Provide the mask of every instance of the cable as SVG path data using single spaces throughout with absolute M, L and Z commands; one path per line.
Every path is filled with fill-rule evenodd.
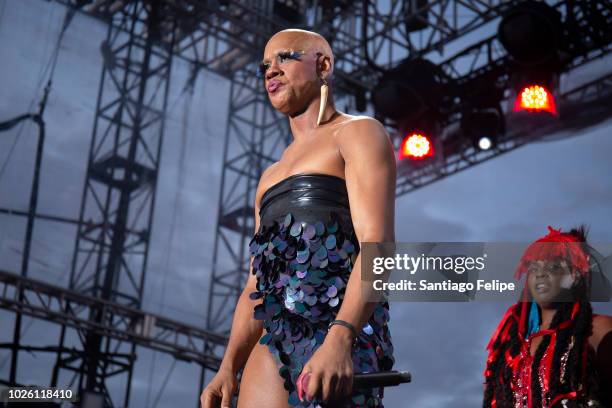
M 50 69 L 49 77 L 45 88 L 45 95 L 41 104 L 41 113 L 47 100 L 48 92 L 50 91 L 52 80 L 58 60 L 59 52 L 63 37 L 75 13 L 72 9 L 68 9 L 65 15 L 62 27 L 56 41 L 55 47 L 48 62 L 45 67 L 39 75 L 37 90 L 32 98 L 27 111 L 31 112 L 36 99 L 36 95 L 40 92 L 44 79 L 47 75 Z M 15 149 L 17 143 L 20 139 L 24 126 L 22 121 L 19 125 L 15 138 L 7 156 L 0 170 L 0 181 L 4 173 Z M 23 327 L 20 337 L 25 335 L 34 322 L 34 318 L 28 322 L 28 325 Z M 8 356 L 0 362 L 0 369 L 3 368 L 8 360 Z M 52 15 L 50 12 L 49 17 L 48 32 L 52 19 Z M 0 14 L 0 20 L 3 14 L 5 2 L 4 1 Z M 62 279 L 64 275 L 60 275 L 58 281 Z
M 21 123 L 17 131 L 16 137 L 15 137 L 11 146 L 9 149 L 8 154 L 2 165 L 2 167 L 0 167 L 0 180 L 1 180 L 3 176 L 14 151 L 16 147 L 17 143 L 20 139 L 19 136 L 23 127 L 23 123 Z
M 172 365 L 169 370 L 161 386 L 153 404 L 153 408 L 157 407 L 158 404 L 160 400 L 161 396 L 167 385 L 169 381 L 171 375 L 173 371 L 176 364 L 177 358 L 173 359 Z
M 35 103 L 45 78 L 50 69 L 47 85 L 50 88 L 57 64 L 60 48 L 64 35 L 74 16 L 75 12 L 73 9 L 69 8 L 66 12 L 60 32 L 56 40 L 55 46 L 49 60 L 42 71 L 39 75 L 38 83 L 34 94 L 28 107 L 27 112 L 31 112 Z M 0 168 L 0 181 L 4 174 L 24 128 L 23 122 L 17 130 L 14 141 L 5 160 Z M 52 19 L 52 13 L 49 13 L 48 32 L 51 25 Z
M 51 61 L 52 56 L 46 65 L 41 65 L 38 76 L 37 86 L 34 94 L 28 106 L 27 112 L 31 112 L 41 88 L 46 72 Z M 0 180 L 4 173 L 12 155 L 22 132 L 24 124 L 20 123 L 13 143 L 9 151 L 9 153 L 2 166 L 0 169 Z M 50 39 L 49 31 L 50 31 L 53 18 L 51 11 L 50 10 L 47 26 L 47 34 L 44 38 Z M 48 47 L 49 41 L 45 42 L 45 54 Z M 6 1 L 3 3 L 2 14 L 4 13 L 4 6 L 6 5 Z
M 193 87 L 191 87 L 191 92 L 189 92 L 189 97 L 185 102 L 185 108 L 183 111 L 183 119 L 181 125 L 181 145 L 179 159 L 179 169 L 177 175 L 177 193 L 174 197 L 174 202 L 172 210 L 172 217 L 170 223 L 170 234 L 168 234 L 168 241 L 166 245 L 167 250 L 165 256 L 163 273 L 162 278 L 161 309 L 159 313 L 162 316 L 165 307 L 168 272 L 170 268 L 170 255 L 172 251 L 172 244 L 176 230 L 177 219 L 181 217 L 181 210 L 182 192 L 185 185 L 185 176 L 186 172 L 185 165 L 185 156 L 187 152 L 187 145 L 189 134 L 187 127 L 189 121 L 190 103 L 193 99 Z M 162 386 L 157 394 L 152 407 L 156 407 L 173 370 L 177 359 L 175 359 Z M 149 397 L 151 393 L 152 374 L 155 370 L 155 365 L 157 352 L 153 352 L 153 368 L 150 372 L 147 394 L 147 398 L 145 406 L 149 406 Z M 181 95 L 189 88 L 186 86 L 181 93 Z
M 189 88 L 189 98 L 186 99 L 183 114 L 181 130 L 181 140 L 179 159 L 179 167 L 177 175 L 177 193 L 174 200 L 171 220 L 166 249 L 162 279 L 161 290 L 161 302 L 159 314 L 163 315 L 165 304 L 167 281 L 171 258 L 171 247 L 176 231 L 177 219 L 182 218 L 180 213 L 182 197 L 182 192 L 184 188 L 186 171 L 186 160 L 185 160 L 189 134 L 188 129 L 188 123 L 190 108 L 194 93 L 193 88 L 193 83 L 188 83 L 183 89 L 179 97 L 183 95 Z M 155 369 L 157 352 L 155 350 L 152 358 L 152 367 L 149 373 L 149 378 L 147 390 L 147 396 L 145 402 L 145 406 L 149 406 L 149 402 Z M 153 405 L 156 406 L 159 401 L 164 385 L 160 390 Z M 169 380 L 167 376 L 166 382 Z

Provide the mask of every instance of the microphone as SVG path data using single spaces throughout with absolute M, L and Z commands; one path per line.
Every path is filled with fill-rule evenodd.
M 411 382 L 411 373 L 404 371 L 400 372 L 395 370 L 389 371 L 363 373 L 355 373 L 353 377 L 353 388 L 370 388 L 381 387 L 396 386 L 403 383 L 407 383 Z
M 353 388 L 371 388 L 392 386 L 396 386 L 402 383 L 407 383 L 411 382 L 411 375 L 409 372 L 392 370 L 392 371 L 371 372 L 365 373 L 355 373 L 353 376 Z M 301 374 L 297 380 L 297 389 L 300 400 L 305 397 L 306 391 L 308 384 L 310 373 L 306 373 L 305 375 Z

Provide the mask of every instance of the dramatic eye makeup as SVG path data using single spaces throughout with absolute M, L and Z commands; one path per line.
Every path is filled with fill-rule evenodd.
M 299 60 L 301 56 L 306 52 L 304 51 L 295 51 L 291 49 L 289 49 L 278 52 L 275 57 L 279 65 L 288 60 Z M 262 79 L 269 68 L 270 68 L 271 64 L 270 60 L 263 60 L 259 65 L 257 71 L 257 76 Z
M 567 272 L 565 268 L 565 264 L 561 261 L 547 261 L 542 266 L 542 271 L 546 274 L 550 276 L 559 275 L 557 276 L 563 275 Z M 540 265 L 534 262 L 533 262 L 528 265 L 527 270 L 528 274 L 531 275 L 537 274 L 540 270 Z

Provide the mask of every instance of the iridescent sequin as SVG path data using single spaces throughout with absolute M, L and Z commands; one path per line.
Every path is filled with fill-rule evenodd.
M 262 225 L 249 244 L 250 252 L 253 257 L 253 272 L 257 278 L 257 291 L 250 294 L 251 299 L 262 299 L 262 303 L 255 307 L 253 318 L 264 321 L 265 334 L 260 340 L 260 344 L 266 344 L 274 356 L 285 387 L 289 392 L 289 405 L 297 407 L 327 407 L 321 401 L 299 402 L 295 383 L 304 365 L 323 342 L 327 332 L 328 323 L 334 319 L 340 307 L 351 271 L 359 250 L 359 245 L 351 225 L 344 226 L 335 211 L 328 211 L 328 218 L 312 222 L 298 221 L 291 212 L 269 225 Z M 357 343 L 353 350 L 353 360 L 354 372 L 366 372 L 390 370 L 394 364 L 393 349 L 388 324 L 389 318 L 388 303 L 382 303 L 377 305 L 369 321 L 360 332 Z M 382 407 L 383 388 L 371 389 L 355 389 L 345 405 L 334 407 Z

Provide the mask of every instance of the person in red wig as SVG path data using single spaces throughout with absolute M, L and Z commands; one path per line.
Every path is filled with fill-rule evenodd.
M 549 227 L 549 233 L 528 246 L 514 275 L 518 279 L 527 274 L 525 287 L 520 300 L 509 308 L 493 334 L 487 347 L 488 351 L 485 373 L 484 407 L 507 408 L 612 407 L 612 317 L 593 314 L 590 302 L 591 271 L 589 249 L 586 240 L 585 228 L 581 227 L 565 232 Z

